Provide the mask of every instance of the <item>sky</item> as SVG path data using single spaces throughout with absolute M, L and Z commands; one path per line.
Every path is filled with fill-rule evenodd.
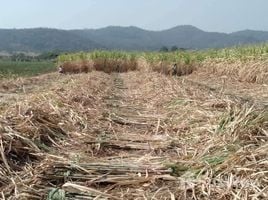
M 100 28 L 112 25 L 115 26 L 137 26 L 144 29 L 151 30 L 161 30 L 170 28 L 179 25 L 192 25 L 197 27 L 206 31 L 231 32 L 247 29 L 262 30 L 268 31 L 268 0 L 0 0 L 0 28 L 31 28 L 40 27 L 64 29 L 73 29 Z

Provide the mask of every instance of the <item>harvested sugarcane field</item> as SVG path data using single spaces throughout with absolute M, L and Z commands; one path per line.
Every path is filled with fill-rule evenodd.
M 43 199 L 52 200 L 79 199 L 141 199 L 155 200 L 162 199 L 219 199 L 223 200 L 236 199 L 268 199 L 268 46 L 264 44 L 211 50 L 179 50 L 172 52 L 136 52 L 114 51 L 96 51 L 60 54 L 47 71 L 27 75 L 19 73 L 15 75 L 1 71 L 0 82 L 0 199 L 31 199 L 36 200 Z

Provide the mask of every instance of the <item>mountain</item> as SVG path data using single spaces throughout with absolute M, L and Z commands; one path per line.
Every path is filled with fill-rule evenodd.
M 42 28 L 28 29 L 0 29 L 0 51 L 11 52 L 23 51 L 30 52 L 41 52 L 58 50 L 63 51 L 89 51 L 95 49 L 106 49 L 129 50 L 158 50 L 163 46 L 171 47 L 172 46 L 177 46 L 178 48 L 195 49 L 219 48 L 237 45 L 256 43 L 264 42 L 268 41 L 268 32 L 264 31 L 259 31 L 247 30 L 230 33 L 207 32 L 190 25 L 182 25 L 167 30 L 159 31 L 150 31 L 131 26 L 130 27 L 110 26 L 105 28 L 97 29 L 69 30 L 63 30 Z
M 58 50 L 69 51 L 90 50 L 98 48 L 102 48 L 102 46 L 94 41 L 90 40 L 91 39 L 80 38 L 76 35 L 73 34 L 69 31 L 53 29 L 38 28 L 34 29 L 0 29 L 0 51 L 7 51 L 12 52 L 16 51 L 35 52 L 41 52 Z
M 159 49 L 160 46 L 161 48 L 162 43 L 156 39 L 154 37 L 154 32 L 141 29 L 133 26 L 129 27 L 110 26 L 105 28 L 97 29 L 78 30 L 70 31 L 79 36 L 96 41 L 97 41 L 101 44 L 105 45 L 107 49 L 112 49 L 133 50 L 154 50 Z
M 259 40 L 260 42 L 263 41 L 267 41 L 268 39 L 268 33 L 267 31 L 263 31 L 247 30 L 243 30 L 245 31 L 240 31 L 232 33 L 231 34 L 231 35 L 236 36 L 240 36 L 240 37 L 242 36 L 250 38 L 253 38 Z
M 240 44 L 247 44 L 252 43 L 259 42 L 258 40 L 253 38 L 253 39 L 243 35 L 232 35 L 224 33 L 210 32 L 206 32 L 192 26 L 178 26 L 176 27 L 168 30 L 162 31 L 158 33 L 160 36 L 160 40 L 163 41 L 163 44 L 169 46 L 175 45 L 179 47 L 191 49 L 195 49 L 216 48 L 220 48 L 237 45 Z

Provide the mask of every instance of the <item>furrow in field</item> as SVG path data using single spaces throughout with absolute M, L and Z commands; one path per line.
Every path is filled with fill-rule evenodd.
M 59 84 L 50 87 L 48 91 L 35 97 L 32 101 L 10 109 L 17 110 L 19 118 L 2 111 L 1 121 L 10 129 L 2 129 L 7 139 L 18 132 L 25 133 L 31 133 L 42 128 L 43 132 L 39 134 L 63 131 L 66 135 L 59 139 L 55 137 L 44 137 L 50 146 L 45 152 L 42 146 L 37 145 L 38 151 L 31 151 L 29 155 L 34 155 L 39 158 L 9 178 L 0 180 L 6 183 L 5 192 L 6 197 L 14 196 L 27 199 L 61 198 L 70 199 L 180 199 L 229 199 L 233 197 L 244 199 L 250 195 L 264 198 L 267 194 L 266 182 L 267 160 L 267 111 L 261 107 L 249 105 L 243 101 L 244 96 L 239 94 L 228 85 L 223 92 L 219 92 L 217 82 L 208 85 L 200 79 L 170 77 L 156 72 L 144 73 L 135 71 L 121 74 L 115 73 L 109 75 L 97 72 L 87 74 L 67 76 L 59 80 Z M 24 153 L 29 153 L 24 150 L 33 148 L 35 144 L 22 140 L 28 148 L 17 148 Z M 254 99 L 254 103 L 262 101 L 262 97 Z M 37 108 L 42 109 L 44 113 L 38 112 Z M 7 149 L 9 143 L 4 143 Z M 12 162 L 6 163 L 11 167 Z M 18 188 L 17 194 L 13 191 Z M 16 185 L 11 181 L 15 179 Z M 256 188 L 260 189 L 256 194 Z M 8 170 L 3 173 L 9 174 Z

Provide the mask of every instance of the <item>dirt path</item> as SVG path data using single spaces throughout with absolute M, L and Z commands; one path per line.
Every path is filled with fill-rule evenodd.
M 171 183 L 176 179 L 170 175 L 173 171 L 168 165 L 171 161 L 169 156 L 163 156 L 162 152 L 171 148 L 172 140 L 167 134 L 163 134 L 159 129 L 165 117 L 150 107 L 152 102 L 140 100 L 142 93 L 136 93 L 138 88 L 133 87 L 133 83 L 128 80 L 126 75 L 112 74 L 113 84 L 103 102 L 105 107 L 98 125 L 97 126 L 102 128 L 90 134 L 90 138 L 85 136 L 80 144 L 89 150 L 83 153 L 89 153 L 90 157 L 87 155 L 81 155 L 81 149 L 77 151 L 86 164 L 79 165 L 87 171 L 94 171 L 84 177 L 84 181 L 86 181 L 88 186 L 94 186 L 100 191 L 105 191 L 114 196 L 111 198 L 130 199 L 136 199 L 145 196 L 149 198 L 155 195 L 159 199 L 163 199 L 166 195 L 170 196 L 169 189 L 165 187 Z M 164 187 L 159 195 L 154 193 L 162 187 Z M 70 180 L 76 179 L 75 175 L 69 175 Z M 45 174 L 50 177 L 53 174 Z

